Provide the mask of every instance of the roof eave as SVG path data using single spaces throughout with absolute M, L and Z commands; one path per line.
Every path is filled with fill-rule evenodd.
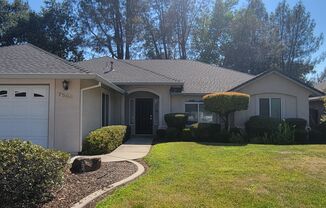
M 183 82 L 111 82 L 116 85 L 128 86 L 132 85 L 137 86 L 142 86 L 146 85 L 144 86 L 153 85 L 158 86 L 162 85 L 169 86 L 180 86 L 184 84 Z
M 258 80 L 270 74 L 275 73 L 276 73 L 281 76 L 293 82 L 294 82 L 304 88 L 313 93 L 314 93 L 314 96 L 324 96 L 325 94 L 325 93 L 313 87 L 307 85 L 282 73 L 279 71 L 273 70 L 271 71 L 267 71 L 256 76 L 249 80 L 244 82 L 237 86 L 227 91 L 232 91 L 239 90 L 250 84 L 254 81 Z
M 5 74 L 0 74 L 0 80 L 1 78 L 8 79 L 92 79 L 96 80 L 109 87 L 123 94 L 125 91 L 111 82 L 108 81 L 102 77 L 96 74 L 90 73 L 40 73 L 9 73 Z

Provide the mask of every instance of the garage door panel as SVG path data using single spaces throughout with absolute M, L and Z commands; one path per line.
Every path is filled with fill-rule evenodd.
M 31 141 L 36 144 L 39 144 L 47 148 L 48 134 L 48 100 L 49 86 L 0 86 L 0 138 L 4 138 L 8 139 L 13 138 L 20 138 Z M 23 97 L 16 97 L 21 96 Z

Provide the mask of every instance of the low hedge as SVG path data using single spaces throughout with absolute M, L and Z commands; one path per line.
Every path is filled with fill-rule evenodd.
M 192 125 L 191 126 L 192 133 L 196 139 L 208 141 L 206 140 L 214 140 L 214 138 L 216 138 L 221 131 L 221 126 L 220 124 L 212 123 L 196 123 Z
M 53 197 L 51 193 L 61 185 L 63 181 L 64 170 L 65 170 L 69 156 L 69 154 L 49 149 L 46 149 L 42 147 L 23 140 L 16 139 L 14 140 L 0 140 L 0 193 L 1 207 L 38 207 L 43 203 L 49 200 Z
M 165 114 L 164 118 L 166 123 L 168 127 L 172 128 L 176 128 L 180 130 L 181 130 L 186 127 L 185 126 L 188 120 L 188 115 L 185 113 L 168 113 L 170 114 Z
M 245 128 L 247 133 L 249 137 L 260 137 L 266 135 L 270 135 L 277 130 L 278 126 L 282 122 L 277 119 L 268 117 L 260 116 L 252 116 L 245 124 Z
M 123 141 L 127 140 L 130 134 L 127 126 L 121 125 L 113 125 L 111 126 L 106 126 L 91 132 L 83 141 L 82 154 L 89 155 L 94 155 L 110 153 L 120 145 L 124 142 Z

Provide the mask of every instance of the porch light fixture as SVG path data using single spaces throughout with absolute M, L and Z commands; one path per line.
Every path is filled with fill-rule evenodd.
M 65 80 L 62 82 L 63 88 L 64 90 L 68 90 L 69 88 L 69 81 Z

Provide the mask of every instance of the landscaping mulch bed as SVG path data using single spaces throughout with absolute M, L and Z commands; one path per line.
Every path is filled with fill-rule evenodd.
M 137 171 L 137 167 L 132 163 L 124 161 L 119 162 L 115 162 L 103 163 L 100 169 L 96 171 L 80 174 L 73 174 L 68 170 L 65 174 L 65 181 L 63 187 L 55 194 L 55 198 L 51 201 L 44 205 L 43 204 L 43 208 L 53 208 L 70 207 L 88 195 L 102 188 L 108 187 L 108 186 L 125 178 L 131 175 Z

